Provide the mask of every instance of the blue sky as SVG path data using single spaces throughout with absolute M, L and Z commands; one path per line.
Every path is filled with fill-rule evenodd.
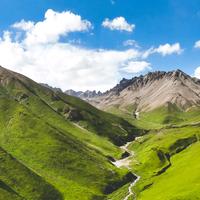
M 145 73 L 150 70 L 172 70 L 179 68 L 189 74 L 194 75 L 196 69 L 196 76 L 200 77 L 200 49 L 200 45 L 194 46 L 196 41 L 200 40 L 200 0 L 156 0 L 152 1 L 146 0 L 86 0 L 82 1 L 78 0 L 39 0 L 1 0 L 0 31 L 1 40 L 0 51 L 3 55 L 0 59 L 0 64 L 6 67 L 24 74 L 40 82 L 46 82 L 52 85 L 66 89 L 72 88 L 77 90 L 96 89 L 105 90 L 113 86 L 123 77 L 129 78 L 136 75 Z M 42 41 L 35 36 L 31 44 L 27 44 L 26 39 L 30 34 L 36 34 L 33 30 L 38 22 L 45 22 L 44 16 L 49 8 L 55 13 L 69 12 L 73 14 L 73 17 L 77 16 L 81 17 L 82 27 L 74 27 L 72 30 L 69 23 L 59 32 L 54 33 L 54 30 L 43 28 L 37 33 L 37 37 L 43 36 L 49 38 Z M 113 25 L 113 20 L 121 16 L 133 30 L 124 30 L 123 24 Z M 25 23 L 32 22 L 33 24 L 29 30 L 25 30 L 20 23 L 23 19 Z M 66 61 L 52 60 L 52 53 L 57 57 Z M 135 45 L 123 45 L 127 41 L 134 41 Z M 121 59 L 115 62 L 108 61 L 108 59 L 116 59 L 116 57 Z M 143 55 L 151 48 L 151 53 L 147 56 Z M 57 30 L 57 25 L 52 22 L 52 27 Z M 67 16 L 63 15 L 60 19 L 64 21 Z M 107 19 L 109 23 L 104 26 L 103 23 Z M 50 51 L 47 53 L 38 53 L 46 50 Z M 81 59 L 77 62 L 76 56 Z M 12 26 L 18 22 L 18 26 Z M 7 41 L 5 41 L 6 35 L 7 32 Z M 40 31 L 45 31 L 45 35 Z M 135 52 L 126 52 L 132 50 Z M 104 60 L 100 61 L 102 56 Z M 47 62 L 49 57 L 50 63 Z M 172 46 L 176 44 L 180 46 Z M 70 52 L 74 52 L 73 56 Z

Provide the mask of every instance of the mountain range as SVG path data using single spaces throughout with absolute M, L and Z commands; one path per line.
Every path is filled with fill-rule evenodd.
M 200 80 L 192 77 L 179 70 L 167 72 L 151 72 L 145 75 L 129 79 L 122 79 L 118 85 L 104 93 L 92 91 L 80 92 L 75 92 L 71 90 L 64 92 L 58 88 L 54 88 L 46 84 L 37 83 L 25 76 L 2 67 L 0 67 L 0 178 L 0 200 L 99 200 L 124 200 L 132 199 L 147 200 L 151 199 L 158 200 L 169 200 L 182 199 L 189 200 L 198 199 L 200 195 L 199 181 L 200 177 L 199 169 L 200 165 L 199 153 L 200 149 Z
M 88 90 L 84 92 L 82 91 L 75 91 L 71 89 L 70 90 L 66 90 L 65 93 L 72 96 L 78 97 L 84 100 L 85 100 L 99 96 L 103 95 L 102 94 L 102 92 L 98 91 L 97 93 L 95 90 L 93 91 Z
M 143 112 L 150 111 L 159 107 L 164 106 L 169 104 L 173 104 L 181 109 L 185 110 L 191 107 L 200 105 L 200 80 L 196 78 L 191 77 L 180 70 L 174 70 L 176 71 L 165 72 L 161 71 L 151 72 L 143 76 L 135 77 L 131 79 L 123 79 L 113 88 L 103 93 L 98 93 L 98 94 L 94 92 L 92 96 L 87 96 L 87 98 L 83 98 L 85 95 L 80 95 L 73 93 L 70 94 L 80 97 L 79 98 L 87 99 L 90 103 L 99 108 L 105 110 L 109 109 L 111 107 L 118 107 L 121 109 L 126 109 L 126 107 L 131 106 L 133 107 L 133 111 L 138 112 Z M 68 93 L 68 91 L 65 92 Z

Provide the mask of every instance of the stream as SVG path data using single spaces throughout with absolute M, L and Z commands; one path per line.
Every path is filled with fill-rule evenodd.
M 112 162 L 115 166 L 119 168 L 121 167 L 125 167 L 129 169 L 129 170 L 131 169 L 130 166 L 131 158 L 133 158 L 134 154 L 134 152 L 130 151 L 128 148 L 128 147 L 131 142 L 127 142 L 126 144 L 120 147 L 120 148 L 126 152 L 130 153 L 129 154 L 129 156 L 125 158 L 117 160 L 113 162 Z M 133 193 L 132 189 L 136 183 L 140 180 L 140 176 L 139 176 L 136 174 L 134 174 L 137 178 L 132 182 L 128 188 L 128 192 L 127 196 L 122 200 L 128 200 L 129 198 L 130 197 L 134 195 L 134 191 Z

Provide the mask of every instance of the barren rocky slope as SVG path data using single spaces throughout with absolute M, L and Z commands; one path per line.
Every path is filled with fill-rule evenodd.
M 180 109 L 185 110 L 193 106 L 200 105 L 200 80 L 191 77 L 180 70 L 165 72 L 159 71 L 155 72 L 151 72 L 143 76 L 135 77 L 129 80 L 125 79 L 122 79 L 119 84 L 112 89 L 102 94 L 101 96 L 90 99 L 90 103 L 101 109 L 107 110 L 109 108 L 114 106 L 122 109 L 131 106 L 137 112 L 144 112 L 152 110 L 156 108 L 170 104 L 174 104 L 180 108 Z

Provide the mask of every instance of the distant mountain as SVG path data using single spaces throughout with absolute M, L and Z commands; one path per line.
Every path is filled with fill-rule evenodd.
M 53 87 L 45 83 L 40 83 L 41 85 L 54 91 L 55 92 L 61 92 L 63 91 L 59 88 Z
M 93 91 L 88 90 L 84 92 L 82 91 L 76 91 L 69 89 L 71 90 L 66 90 L 65 93 L 72 96 L 78 97 L 85 100 L 88 99 L 100 96 L 103 94 L 99 91 L 97 93 L 95 90 Z
M 157 108 L 162 106 L 166 106 L 170 104 L 176 105 L 179 109 L 185 110 L 193 106 L 200 106 L 200 79 L 193 78 L 180 70 L 174 70 L 176 71 L 165 72 L 161 71 L 151 72 L 143 76 L 135 77 L 129 80 L 127 79 L 122 79 L 115 87 L 99 96 L 90 99 L 89 102 L 99 108 L 106 110 L 114 106 L 123 109 L 132 106 L 133 111 L 137 112 L 150 111 Z

